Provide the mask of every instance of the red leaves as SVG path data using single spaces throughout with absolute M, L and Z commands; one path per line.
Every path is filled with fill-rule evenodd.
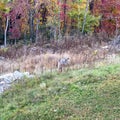
M 60 13 L 60 20 L 62 20 L 63 21 L 66 16 L 62 10 Z
M 9 3 L 9 6 L 11 9 L 8 14 L 9 16 L 9 29 L 8 30 L 9 34 L 9 38 L 12 39 L 19 39 L 21 35 L 21 28 L 24 23 L 25 19 L 27 18 L 26 13 L 27 13 L 26 10 L 27 6 L 28 8 L 27 1 L 23 0 L 15 0 L 13 3 L 12 1 L 10 5 Z
M 68 5 L 63 3 L 62 5 L 61 3 L 61 8 L 64 9 L 68 9 L 70 7 Z
M 95 12 L 94 11 L 95 15 L 97 10 L 98 13 L 96 14 L 100 15 L 101 13 L 102 17 L 101 26 L 100 30 L 101 29 L 107 33 L 112 34 L 110 33 L 114 34 L 116 30 L 116 24 L 117 26 L 120 26 L 120 25 L 117 25 L 118 24 L 120 24 L 119 22 L 117 23 L 116 22 L 117 18 L 120 18 L 119 15 L 120 17 L 120 7 L 119 0 L 100 0 L 102 1 L 97 1 L 95 4 L 94 10 Z
M 18 27 L 14 27 L 10 29 L 9 28 L 10 36 L 9 35 L 10 39 L 16 39 L 20 38 L 21 34 L 19 28 Z
M 106 2 L 106 0 L 101 0 L 102 4 Z
M 57 4 L 59 5 L 60 11 L 60 20 L 66 22 L 64 21 L 67 16 L 67 13 L 66 12 L 69 8 L 69 6 L 65 1 L 63 2 L 58 1 Z

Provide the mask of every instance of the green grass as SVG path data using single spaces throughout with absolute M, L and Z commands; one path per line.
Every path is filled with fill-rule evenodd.
M 91 69 L 83 69 L 65 72 L 66 73 L 57 74 L 59 73 L 53 73 L 40 76 L 42 77 L 37 77 L 33 79 L 26 79 L 22 80 L 14 85 L 8 90 L 3 93 L 0 97 L 0 120 L 119 120 L 120 118 L 120 64 L 116 64 L 118 65 L 113 65 Z M 46 83 L 46 87 L 42 88 L 40 86 L 41 83 Z

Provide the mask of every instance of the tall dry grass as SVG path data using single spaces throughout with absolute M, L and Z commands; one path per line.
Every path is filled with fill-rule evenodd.
M 16 70 L 20 70 L 22 72 L 26 71 L 32 73 L 42 73 L 48 70 L 53 71 L 51 70 L 57 69 L 57 63 L 59 59 L 64 57 L 68 57 L 70 58 L 70 62 L 69 67 L 72 69 L 80 68 L 85 67 L 94 67 L 95 63 L 98 62 L 105 60 L 109 60 L 108 57 L 109 56 L 108 53 L 109 51 L 105 49 L 106 50 L 100 49 L 87 49 L 83 51 L 78 52 L 80 53 L 69 52 L 71 51 L 60 53 L 48 53 L 50 52 L 43 54 L 45 53 L 38 55 L 29 55 L 23 56 L 19 58 L 15 59 L 7 59 L 3 61 L 0 61 L 0 74 L 5 73 L 7 73 L 12 72 Z M 112 60 L 112 57 L 111 58 Z
M 55 69 L 57 69 L 57 63 L 60 58 L 65 57 L 69 57 L 70 59 L 69 69 L 79 69 L 83 67 L 93 67 L 98 63 L 102 61 L 111 61 L 109 60 L 113 58 L 112 57 L 108 59 L 108 56 L 112 54 L 110 50 L 108 49 L 104 49 L 100 46 L 102 45 L 102 46 L 106 45 L 106 43 L 102 43 L 99 39 L 97 42 L 95 38 L 85 37 L 86 38 L 81 37 L 80 39 L 76 38 L 67 39 L 60 41 L 56 42 L 54 41 L 48 44 L 46 44 L 42 46 L 37 45 L 19 46 L 20 45 L 8 48 L 4 50 L 0 49 L 0 55 L 6 58 L 4 59 L 6 60 L 0 60 L 0 74 L 12 72 L 16 70 L 18 70 L 23 71 L 21 72 L 27 71 L 31 73 L 42 73 L 48 70 L 52 72 Z M 105 62 L 108 63 L 110 62 Z

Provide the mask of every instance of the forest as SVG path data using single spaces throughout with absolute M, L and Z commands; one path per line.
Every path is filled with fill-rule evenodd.
M 109 38 L 112 38 L 118 35 L 119 35 L 120 21 L 119 15 L 120 13 L 120 9 L 119 11 L 120 5 L 119 0 L 65 0 L 1 0 L 0 3 L 0 44 L 4 44 L 4 46 L 11 44 L 15 44 L 19 42 L 23 43 L 24 44 L 33 43 L 37 43 L 37 42 L 42 44 L 45 43 L 55 40 L 55 41 L 60 40 L 67 36 L 76 36 L 80 37 L 82 34 L 85 35 L 101 34 L 101 36 L 105 36 Z

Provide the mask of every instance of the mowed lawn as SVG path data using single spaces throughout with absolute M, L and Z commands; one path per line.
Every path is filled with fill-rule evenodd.
M 92 69 L 87 69 L 71 70 L 67 72 L 59 73 L 47 73 L 41 76 L 37 76 L 33 79 L 27 79 L 25 78 L 14 85 L 8 90 L 3 93 L 0 97 L 0 120 L 120 120 L 120 64 L 116 64 L 114 65 L 110 65 Z

